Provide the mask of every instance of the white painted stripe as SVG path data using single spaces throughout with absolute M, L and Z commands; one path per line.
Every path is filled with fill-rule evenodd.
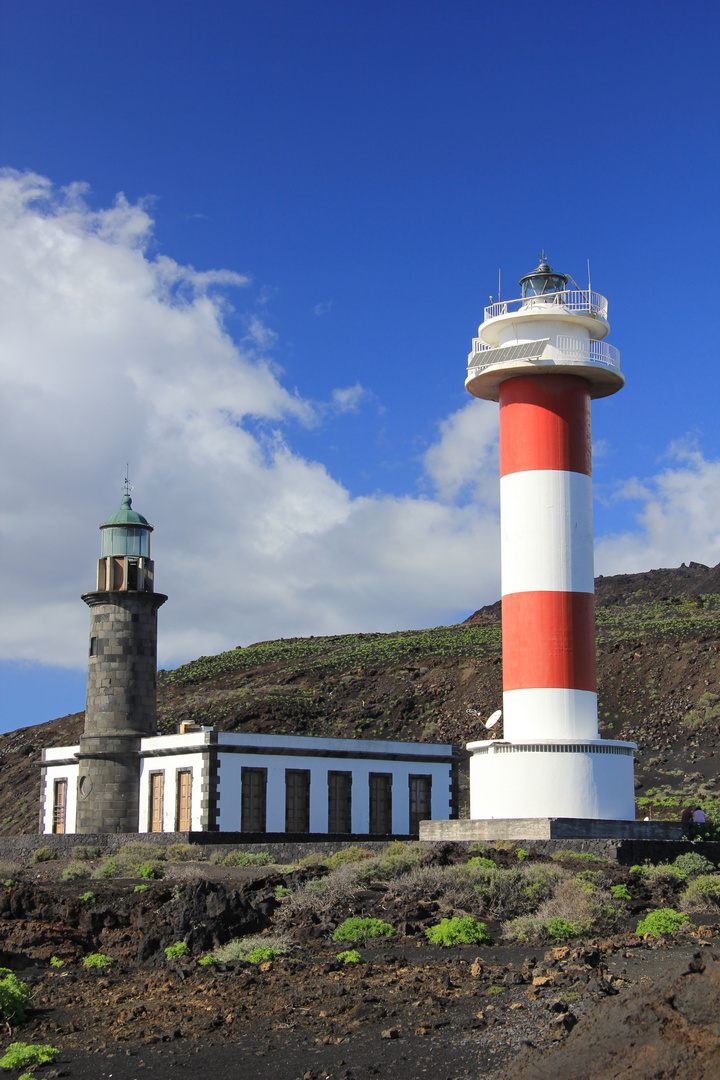
M 501 479 L 501 536 L 502 594 L 539 591 L 594 592 L 592 487 L 591 477 L 577 472 L 549 470 L 531 470 L 508 474 Z
M 635 820 L 633 756 L 593 754 L 533 753 L 502 753 L 498 754 L 474 754 L 470 760 L 470 818 L 475 819 L 535 819 L 556 817 Z
M 534 688 L 505 691 L 503 697 L 504 739 L 514 742 L 527 742 L 560 739 L 581 740 L 594 740 L 599 738 L 597 718 L 597 695 L 592 691 L 557 688 Z

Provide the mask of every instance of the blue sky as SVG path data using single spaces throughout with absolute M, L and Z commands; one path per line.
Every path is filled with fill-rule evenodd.
M 500 269 L 507 298 L 544 246 L 552 265 L 584 282 L 589 258 L 593 287 L 610 299 L 611 342 L 620 349 L 627 387 L 594 407 L 597 569 L 605 573 L 720 559 L 720 439 L 717 426 L 716 289 L 718 258 L 718 19 L 711 4 L 512 4 L 451 2 L 95 3 L 28 0 L 3 9 L 0 48 L 0 165 L 4 166 L 0 316 L 3 484 L 0 661 L 3 689 L 0 729 L 46 719 L 83 707 L 87 612 L 78 595 L 92 588 L 100 521 L 115 508 L 128 459 L 136 505 L 154 523 L 158 585 L 171 596 L 160 617 L 161 665 L 269 637 L 427 625 L 454 621 L 498 596 L 496 409 L 470 402 L 462 386 L 467 352 Z

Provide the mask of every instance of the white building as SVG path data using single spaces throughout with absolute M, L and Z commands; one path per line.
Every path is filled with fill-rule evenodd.
M 200 832 L 249 834 L 255 839 L 277 836 L 417 836 L 421 819 L 447 819 L 456 815 L 455 778 L 456 758 L 451 744 L 222 733 L 207 729 L 141 739 L 138 761 L 138 832 Z M 47 833 L 75 833 L 78 801 L 83 795 L 79 783 L 79 745 L 44 750 L 42 832 Z

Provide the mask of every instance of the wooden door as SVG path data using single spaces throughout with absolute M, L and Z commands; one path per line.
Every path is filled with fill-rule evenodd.
M 160 833 L 164 831 L 164 772 L 150 773 L 150 832 L 155 833 Z
M 328 833 L 348 834 L 352 832 L 352 772 L 330 771 L 328 775 Z
M 374 834 L 386 835 L 392 833 L 392 774 L 378 773 L 370 773 L 369 778 L 370 810 L 369 833 Z
M 192 787 L 192 770 L 180 770 L 177 774 L 177 820 L 176 829 L 180 832 L 191 832 Z
M 53 803 L 53 814 L 52 831 L 56 834 L 66 834 L 66 828 L 67 788 L 67 779 L 61 779 L 54 782 Z
M 287 833 L 309 833 L 310 783 L 310 770 L 285 769 L 286 800 L 285 829 Z
M 419 821 L 431 819 L 431 792 L 432 776 L 416 776 L 410 775 L 409 780 L 409 832 L 415 835 L 419 833 Z
M 266 832 L 266 801 L 267 769 L 263 769 L 243 767 L 241 777 L 241 832 Z

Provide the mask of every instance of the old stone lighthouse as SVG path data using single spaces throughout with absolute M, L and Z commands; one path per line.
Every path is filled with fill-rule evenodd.
M 121 508 L 101 525 L 101 556 L 98 562 L 96 590 L 81 597 L 91 610 L 85 729 L 79 744 L 76 823 L 76 831 L 83 834 L 137 832 L 139 811 L 138 770 L 142 738 L 157 735 L 156 706 L 157 611 L 168 597 L 153 591 L 154 577 L 150 549 L 151 526 L 144 516 L 133 510 L 129 494 L 123 495 Z
M 150 555 L 151 525 L 133 507 L 127 492 L 119 509 L 100 526 L 102 538 L 96 590 L 82 595 L 91 612 L 85 729 L 78 745 L 43 749 L 40 832 L 57 834 L 154 833 L 198 834 L 262 839 L 322 836 L 417 836 L 421 819 L 446 819 L 457 811 L 456 754 L 453 745 L 219 731 L 195 724 L 181 723 L 174 734 L 158 735 L 156 700 L 157 611 L 168 597 L 154 591 L 154 570 Z

